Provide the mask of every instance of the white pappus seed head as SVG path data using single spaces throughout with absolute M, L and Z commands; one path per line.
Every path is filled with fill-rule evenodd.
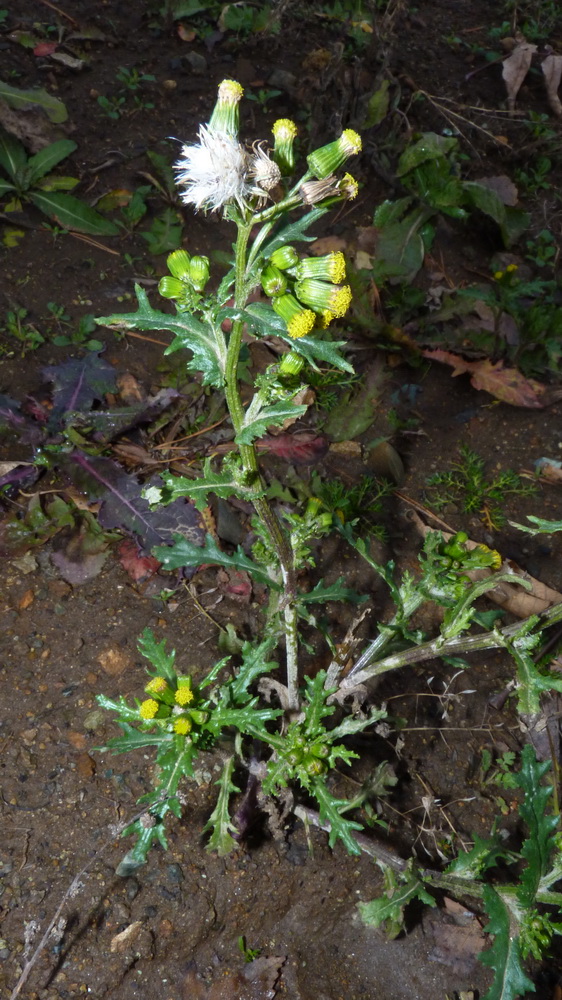
M 182 155 L 174 166 L 178 185 L 186 189 L 181 192 L 181 198 L 184 203 L 193 205 L 196 210 L 216 211 L 234 200 L 243 211 L 246 206 L 246 196 L 252 192 L 252 185 L 247 183 L 249 165 L 247 155 L 241 144 L 229 134 L 201 125 L 199 132 L 199 144 L 182 146 Z

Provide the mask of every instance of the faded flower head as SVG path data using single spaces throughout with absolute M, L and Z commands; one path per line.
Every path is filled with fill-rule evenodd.
M 182 146 L 182 156 L 174 166 L 178 185 L 185 188 L 181 195 L 182 201 L 193 206 L 196 210 L 215 211 L 234 201 L 243 210 L 246 206 L 246 196 L 251 192 L 251 186 L 247 184 L 248 168 L 247 155 L 240 143 L 226 132 L 218 131 L 206 126 L 201 126 L 199 132 L 199 144 Z

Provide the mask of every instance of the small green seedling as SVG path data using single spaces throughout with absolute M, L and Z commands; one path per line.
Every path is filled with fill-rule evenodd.
M 43 336 L 32 323 L 26 322 L 26 318 L 28 314 L 27 310 L 22 307 L 16 307 L 6 312 L 4 323 L 1 329 L 9 338 L 14 338 L 20 346 L 21 350 L 21 357 L 38 348 L 45 340 Z M 10 348 L 8 347 L 3 349 L 5 353 L 10 353 Z
M 468 446 L 464 445 L 460 449 L 460 461 L 454 463 L 449 470 L 436 473 L 427 480 L 427 484 L 430 500 L 435 509 L 440 510 L 450 503 L 458 505 L 462 511 L 468 514 L 477 513 L 483 522 L 491 529 L 495 529 L 506 523 L 506 517 L 503 511 L 504 504 L 514 496 L 521 497 L 535 495 L 536 485 L 523 479 L 511 469 L 504 470 L 492 478 L 487 476 L 484 460 Z

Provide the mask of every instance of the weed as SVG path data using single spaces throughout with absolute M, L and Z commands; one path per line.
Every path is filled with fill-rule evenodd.
M 249 93 L 246 95 L 248 99 L 259 104 L 261 110 L 264 114 L 268 112 L 269 108 L 268 106 L 270 101 L 282 93 L 281 90 L 260 88 L 256 93 Z
M 200 146 L 188 148 L 177 166 L 184 201 L 198 209 L 220 211 L 237 228 L 232 260 L 221 280 L 212 284 L 209 258 L 177 250 L 167 258 L 168 273 L 159 282 L 160 295 L 174 304 L 175 312 L 154 309 L 143 289 L 137 286 L 138 311 L 100 318 L 98 322 L 113 329 L 168 330 L 174 336 L 168 351 L 187 350 L 186 370 L 225 396 L 236 448 L 223 460 L 206 460 L 196 479 L 166 471 L 145 490 L 145 499 L 155 510 L 185 496 L 204 511 L 210 492 L 221 499 L 235 497 L 254 509 L 252 550 L 221 548 L 211 533 L 197 546 L 185 532 L 151 550 L 166 570 L 214 566 L 243 572 L 267 594 L 262 631 L 245 642 L 229 631 L 229 653 L 201 675 L 189 661 L 176 665 L 176 654 L 146 629 L 138 646 L 149 665 L 144 698 L 133 703 L 100 695 L 99 703 L 115 715 L 122 732 L 103 747 L 118 754 L 149 746 L 156 755 L 153 788 L 141 799 L 145 810 L 124 832 L 136 839 L 117 870 L 127 876 L 145 863 L 152 844 L 166 845 L 166 824 L 170 815 L 180 817 L 186 797 L 180 784 L 193 777 L 196 761 L 208 761 L 220 742 L 222 766 L 216 804 L 205 826 L 209 849 L 225 855 L 237 846 L 251 817 L 231 817 L 231 801 L 248 772 L 266 800 L 296 801 L 295 811 L 326 829 L 330 846 L 340 841 L 350 854 L 359 854 L 357 800 L 342 798 L 330 777 L 358 755 L 347 740 L 386 718 L 385 707 L 364 709 L 365 685 L 386 672 L 441 657 L 461 656 L 470 650 L 503 648 L 513 659 L 518 712 L 535 714 L 544 690 L 562 691 L 562 678 L 536 666 L 532 654 L 545 628 L 562 618 L 562 604 L 510 626 L 484 631 L 474 602 L 513 574 L 492 572 L 473 583 L 470 572 L 498 567 L 500 556 L 483 545 L 468 549 L 462 531 L 445 541 L 438 531 L 426 535 L 416 571 L 396 576 L 394 564 L 378 565 L 362 532 L 336 513 L 347 501 L 350 512 L 369 503 L 373 483 L 362 483 L 352 505 L 339 484 L 317 484 L 325 496 L 294 507 L 275 505 L 259 470 L 256 442 L 268 429 L 304 415 L 308 370 L 337 369 L 352 377 L 353 368 L 325 327 L 346 313 L 351 300 L 343 253 L 309 257 L 296 251 L 310 227 L 333 205 L 357 193 L 352 176 L 338 174 L 362 143 L 353 130 L 308 155 L 305 175 L 291 180 L 295 127 L 276 132 L 272 158 L 256 143 L 252 157 L 238 140 L 238 105 L 243 89 L 233 81 L 223 81 L 208 131 L 202 130 Z M 525 796 L 520 812 L 530 831 L 520 851 L 528 866 L 510 896 L 479 878 L 500 854 L 496 843 L 477 845 L 444 874 L 416 870 L 415 862 L 394 861 L 400 879 L 389 873 L 388 896 L 370 905 L 370 922 L 389 920 L 399 928 L 405 902 L 414 896 L 433 903 L 425 884 L 464 893 L 467 882 L 483 894 L 494 943 L 486 961 L 497 971 L 509 962 L 510 981 L 502 997 L 514 1000 L 513 984 L 528 983 L 520 955 L 542 953 L 559 928 L 536 906 L 561 901 L 550 887 L 561 877 L 561 853 L 548 807 L 550 794 L 540 784 L 546 768 L 524 750 L 518 784 Z M 394 609 L 357 656 L 355 632 L 365 615 L 360 613 L 341 642 L 322 628 L 327 647 L 327 668 L 304 674 L 302 629 L 316 626 L 315 609 L 335 600 L 362 603 L 366 596 L 352 592 L 343 578 L 303 590 L 303 570 L 313 567 L 313 546 L 334 529 L 387 585 Z M 527 492 L 514 473 L 487 481 L 479 458 L 466 449 L 446 486 L 468 493 L 475 508 L 493 511 L 508 491 Z M 242 336 L 277 336 L 288 348 L 280 360 L 258 375 L 249 399 L 242 400 Z M 437 635 L 426 637 L 412 618 L 427 603 L 437 603 L 444 611 Z M 456 206 L 457 188 L 438 193 L 434 176 L 431 199 Z M 269 205 L 266 194 L 286 177 L 285 195 Z M 515 920 L 520 952 L 510 950 L 510 919 Z M 430 161 L 442 159 L 443 146 L 430 140 Z M 407 174 L 427 163 L 418 147 L 423 162 L 410 161 Z M 389 858 L 388 850 L 374 846 L 374 856 Z M 316 811 L 300 805 L 299 797 L 316 804 Z M 258 286 L 266 298 L 254 302 Z
M 553 268 L 556 264 L 560 251 L 555 239 L 551 231 L 546 229 L 538 233 L 535 238 L 525 242 L 526 252 L 525 257 L 539 268 Z
M 122 115 L 126 101 L 125 97 L 116 95 L 109 97 L 103 95 L 97 96 L 97 103 L 107 117 L 113 120 L 118 120 Z
M 119 67 L 115 78 L 129 90 L 135 92 L 142 88 L 147 83 L 155 82 L 155 75 L 142 73 L 134 67 L 131 69 L 124 67 Z
M 115 235 L 117 230 L 113 223 L 105 219 L 96 211 L 66 192 L 79 182 L 74 178 L 60 177 L 51 173 L 52 168 L 72 154 L 78 148 L 73 141 L 65 139 L 56 141 L 28 158 L 24 147 L 13 135 L 0 128 L 0 166 L 9 179 L 0 179 L 0 197 L 9 196 L 10 200 L 4 207 L 5 212 L 20 210 L 22 201 L 28 201 L 46 215 L 54 219 L 58 225 L 95 235 Z
M 17 341 L 21 349 L 21 357 L 36 349 L 46 340 L 33 324 L 25 321 L 28 314 L 27 310 L 22 307 L 16 307 L 6 312 L 4 323 L 0 328 L 5 335 Z M 10 353 L 10 345 L 2 349 L 6 353 Z
M 498 528 L 506 523 L 506 517 L 502 509 L 506 502 L 514 496 L 532 496 L 537 492 L 534 484 L 524 480 L 511 469 L 504 470 L 492 478 L 487 478 L 484 460 L 464 444 L 460 449 L 460 461 L 453 464 L 450 470 L 436 473 L 426 480 L 432 505 L 439 511 L 450 503 L 456 504 L 467 514 L 477 513 L 485 524 L 490 528 Z

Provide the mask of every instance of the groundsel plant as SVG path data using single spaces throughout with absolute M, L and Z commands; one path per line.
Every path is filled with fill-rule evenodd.
M 447 541 L 437 532 L 426 536 L 417 572 L 396 580 L 393 564 L 379 566 L 372 558 L 370 540 L 358 522 L 344 523 L 313 496 L 299 509 L 275 508 L 260 470 L 254 442 L 269 428 L 305 414 L 306 371 L 338 370 L 354 374 L 342 341 L 331 335 L 352 301 L 342 252 L 309 257 L 298 248 L 313 238 L 307 232 L 330 208 L 356 196 L 359 184 L 346 170 L 348 161 L 361 151 L 361 138 L 352 128 L 306 157 L 304 171 L 295 179 L 297 127 L 287 118 L 274 123 L 272 148 L 262 138 L 247 146 L 239 140 L 240 84 L 228 79 L 221 84 L 209 123 L 200 126 L 197 143 L 184 145 L 175 169 L 182 200 L 198 212 L 219 212 L 237 229 L 231 266 L 209 293 L 209 257 L 178 249 L 168 257 L 168 274 L 159 281 L 159 294 L 174 305 L 174 313 L 154 309 L 142 288 L 137 287 L 138 311 L 101 318 L 97 322 L 115 329 L 168 330 L 175 336 L 166 352 L 186 350 L 186 365 L 205 385 L 225 394 L 236 448 L 221 462 L 206 460 L 197 480 L 163 472 L 160 486 L 146 489 L 148 501 L 155 506 L 186 497 L 203 511 L 210 495 L 243 499 L 254 507 L 252 551 L 226 551 L 211 533 L 201 547 L 182 535 L 153 551 L 166 570 L 178 570 L 211 564 L 245 571 L 268 595 L 262 635 L 244 643 L 229 633 L 229 652 L 202 678 L 194 664 L 175 665 L 175 655 L 146 630 L 138 646 L 151 665 L 144 696 L 133 705 L 99 696 L 100 704 L 115 713 L 124 735 L 109 741 L 108 748 L 118 753 L 152 746 L 158 761 L 154 789 L 142 799 L 147 811 L 125 831 L 137 838 L 118 870 L 127 875 L 145 862 L 152 843 L 166 844 L 167 813 L 180 817 L 187 798 L 181 783 L 194 776 L 195 762 L 204 754 L 223 760 L 216 807 L 208 821 L 208 848 L 226 854 L 243 838 L 256 795 L 244 795 L 244 787 L 257 787 L 257 802 L 269 812 L 278 804 L 280 816 L 294 810 L 326 829 L 331 846 L 340 840 L 350 854 L 361 852 L 362 806 L 370 792 L 347 801 L 332 792 L 332 772 L 356 758 L 352 737 L 369 726 L 379 727 L 386 712 L 373 704 L 368 684 L 382 673 L 427 659 L 460 655 L 473 649 L 504 647 L 514 659 L 520 711 L 536 712 L 542 691 L 562 688 L 561 679 L 538 669 L 532 655 L 544 627 L 562 617 L 560 606 L 517 625 L 485 632 L 474 602 L 506 577 L 498 554 L 483 546 L 469 549 L 462 533 Z M 314 565 L 313 544 L 333 530 L 338 532 L 387 583 L 396 610 L 390 620 L 375 627 L 373 638 L 356 657 L 362 611 L 344 637 L 323 633 L 329 661 L 326 671 L 316 668 L 301 638 L 301 623 L 316 627 L 315 607 L 334 601 L 366 601 L 348 589 L 342 577 L 328 587 L 320 580 L 308 593 L 299 586 L 299 572 Z M 252 397 L 245 407 L 240 396 L 240 357 L 243 334 L 257 339 L 275 337 L 285 348 L 278 361 L 256 377 Z M 445 608 L 439 636 L 428 638 L 410 624 L 413 614 L 428 600 Z M 491 574 L 474 582 L 470 572 L 484 569 Z M 316 803 L 316 811 L 299 804 L 301 796 Z M 378 861 L 385 866 L 390 852 L 384 847 Z

